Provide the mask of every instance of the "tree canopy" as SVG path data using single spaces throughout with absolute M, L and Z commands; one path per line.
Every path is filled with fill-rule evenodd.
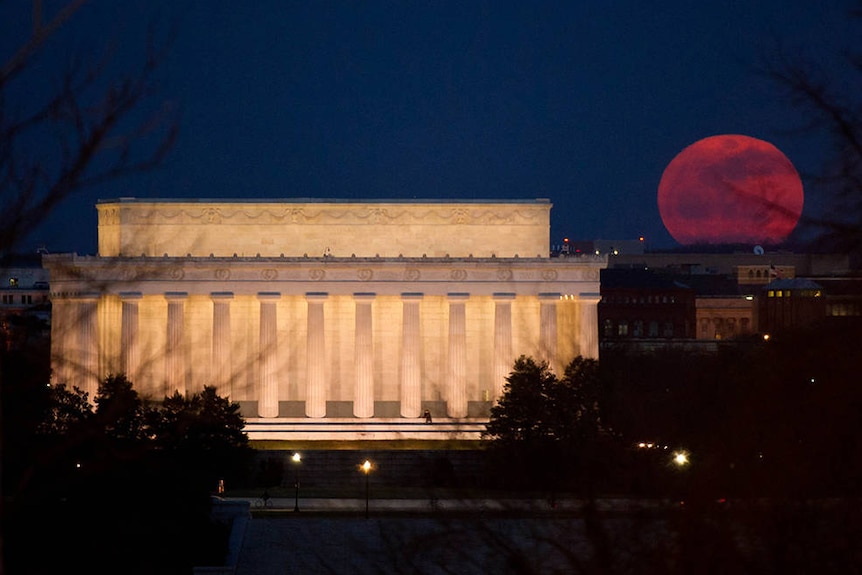
M 492 440 L 499 457 L 497 461 L 507 469 L 516 468 L 521 477 L 512 479 L 529 485 L 546 487 L 571 477 L 574 470 L 584 471 L 595 464 L 598 442 L 602 441 L 603 431 L 600 410 L 601 387 L 597 360 L 577 356 L 567 365 L 562 377 L 558 377 L 545 362 L 538 362 L 531 357 L 521 356 L 516 360 L 503 388 L 503 394 L 492 408 L 483 438 Z
M 221 478 L 236 485 L 246 473 L 251 454 L 238 404 L 219 396 L 213 386 L 184 396 L 177 393 L 158 402 L 142 399 L 124 374 L 106 377 L 92 402 L 82 390 L 59 385 L 46 389 L 41 420 L 33 419 L 36 429 L 23 435 L 30 443 L 12 450 L 20 460 L 4 472 L 9 497 L 3 523 L 6 565 L 10 568 L 58 570 L 74 563 L 79 550 L 97 545 L 85 563 L 88 572 L 187 572 L 192 565 L 219 564 L 226 549 L 226 527 L 209 519 L 210 497 Z M 39 554 L 33 545 L 42 545 L 45 523 L 52 524 L 54 553 Z M 14 436 L 6 441 L 15 447 Z

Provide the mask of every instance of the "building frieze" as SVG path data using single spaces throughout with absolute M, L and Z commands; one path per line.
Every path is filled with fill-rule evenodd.
M 46 256 L 45 263 L 51 271 L 52 282 L 73 281 L 101 285 L 148 282 L 210 282 L 214 283 L 257 282 L 268 284 L 307 282 L 312 283 L 334 282 L 345 283 L 442 283 L 455 284 L 488 283 L 500 284 L 528 282 L 554 284 L 577 282 L 598 283 L 600 270 L 607 264 L 604 257 L 592 255 L 574 258 L 385 258 L 287 257 L 283 258 L 243 257 L 218 258 L 214 257 L 97 257 L 66 254 Z
M 130 204 L 99 205 L 99 224 L 104 226 L 125 224 L 136 225 L 217 225 L 222 224 L 245 225 L 336 224 L 363 225 L 407 225 L 420 223 L 427 225 L 453 224 L 458 225 L 492 225 L 503 224 L 528 225 L 546 217 L 549 205 L 545 204 L 513 207 L 508 204 L 497 205 L 492 203 L 474 206 L 438 204 L 391 204 L 387 205 L 351 204 L 247 204 L 217 203 L 208 205 L 160 203 L 156 204 L 130 203 Z

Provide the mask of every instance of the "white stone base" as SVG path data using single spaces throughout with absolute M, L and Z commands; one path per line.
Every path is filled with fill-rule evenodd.
M 423 419 L 407 420 L 400 418 L 377 418 L 366 420 L 351 418 L 332 418 L 320 419 L 298 418 L 247 418 L 245 429 L 251 441 L 272 440 L 305 441 L 321 441 L 325 440 L 356 441 L 429 440 L 435 441 L 458 440 L 480 440 L 488 419 L 435 419 L 432 424 L 425 423 Z

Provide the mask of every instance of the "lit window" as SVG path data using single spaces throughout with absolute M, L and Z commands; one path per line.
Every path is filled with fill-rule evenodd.
M 618 335 L 622 337 L 624 337 L 628 336 L 628 325 L 627 321 L 623 320 L 618 325 Z
M 767 296 L 771 298 L 776 296 L 774 290 L 768 290 Z

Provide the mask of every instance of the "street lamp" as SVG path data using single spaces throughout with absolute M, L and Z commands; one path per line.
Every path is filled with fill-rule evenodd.
M 299 484 L 299 466 L 301 462 L 301 456 L 298 452 L 293 454 L 292 459 L 295 466 L 295 504 L 294 511 L 298 512 L 300 511 L 298 503 Z
M 369 460 L 365 460 L 365 462 L 359 468 L 364 472 L 365 476 L 365 498 L 366 502 L 365 509 L 365 518 L 368 519 L 369 515 L 369 474 L 372 469 L 372 465 Z

